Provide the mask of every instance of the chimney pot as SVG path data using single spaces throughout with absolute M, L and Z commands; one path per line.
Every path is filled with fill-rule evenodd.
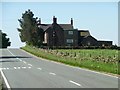
M 73 25 L 73 18 L 71 18 L 71 25 Z
M 57 19 L 54 15 L 53 18 L 53 23 L 57 23 Z

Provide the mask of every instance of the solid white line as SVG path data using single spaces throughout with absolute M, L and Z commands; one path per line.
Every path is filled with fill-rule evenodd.
M 18 60 L 23 61 L 21 59 Z
M 23 61 L 21 59 L 17 58 L 19 61 Z
M 11 53 L 9 49 L 6 49 L 14 56 L 15 56 L 12 52 Z M 17 58 L 15 59 L 17 59 L 21 61 L 23 61 L 21 59 Z
M 29 64 L 27 65 L 31 66 L 33 65 Z
M 48 74 L 55 75 L 57 74 L 51 72 Z
M 81 87 L 82 85 L 71 80 L 68 81 L 76 85 Z
M 36 69 L 42 70 L 42 68 L 38 68 Z
M 2 70 L 1 69 L 1 74 L 7 87 L 9 89 L 7 90 L 11 90 L 11 89 L 6 77 L 5 76 Z
M 11 52 L 8 50 L 10 49 L 6 49 L 14 56 L 16 56 Z

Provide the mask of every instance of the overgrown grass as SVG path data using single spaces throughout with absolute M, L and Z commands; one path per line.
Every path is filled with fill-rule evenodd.
M 86 49 L 60 49 L 50 50 L 42 49 L 30 46 L 26 46 L 21 48 L 39 57 L 46 58 L 46 59 L 55 61 L 60 62 L 74 66 L 82 67 L 94 70 L 106 72 L 111 73 L 118 74 L 120 74 L 120 73 L 118 73 L 118 50 L 101 49 L 92 49 L 94 50 Z

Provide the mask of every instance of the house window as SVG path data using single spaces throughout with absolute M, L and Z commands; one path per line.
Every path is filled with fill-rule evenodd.
M 88 46 L 90 46 L 92 44 L 89 42 L 87 42 Z
M 73 43 L 73 39 L 66 39 L 66 42 L 69 43 Z
M 47 43 L 47 33 L 45 33 L 44 38 L 44 42 Z
M 106 46 L 104 45 L 106 44 L 102 44 L 102 47 Z
M 70 35 L 73 35 L 73 31 L 68 31 L 69 36 Z

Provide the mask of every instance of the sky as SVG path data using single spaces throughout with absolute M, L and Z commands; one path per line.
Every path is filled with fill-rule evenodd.
M 0 30 L 1 28 L 3 32 L 7 33 L 8 37 L 9 37 L 11 42 L 11 47 L 9 48 L 18 48 L 24 46 L 25 44 L 21 42 L 20 38 L 19 37 L 19 33 L 17 30 L 17 28 L 21 27 L 19 25 L 18 18 L 19 20 L 22 16 L 22 13 L 29 9 L 34 13 L 34 17 L 38 17 L 41 18 L 43 24 L 44 23 L 52 23 L 52 20 L 53 16 L 56 16 L 58 20 L 58 24 L 61 23 L 65 24 L 64 23 L 68 24 L 70 23 L 70 19 L 73 18 L 74 22 L 74 28 L 83 29 L 89 29 L 91 35 L 97 39 L 98 40 L 108 40 L 113 41 L 113 44 L 117 44 L 118 46 L 118 3 L 116 2 L 9 2 L 5 1 L 0 3 L 0 12 L 3 14 L 0 14 Z

